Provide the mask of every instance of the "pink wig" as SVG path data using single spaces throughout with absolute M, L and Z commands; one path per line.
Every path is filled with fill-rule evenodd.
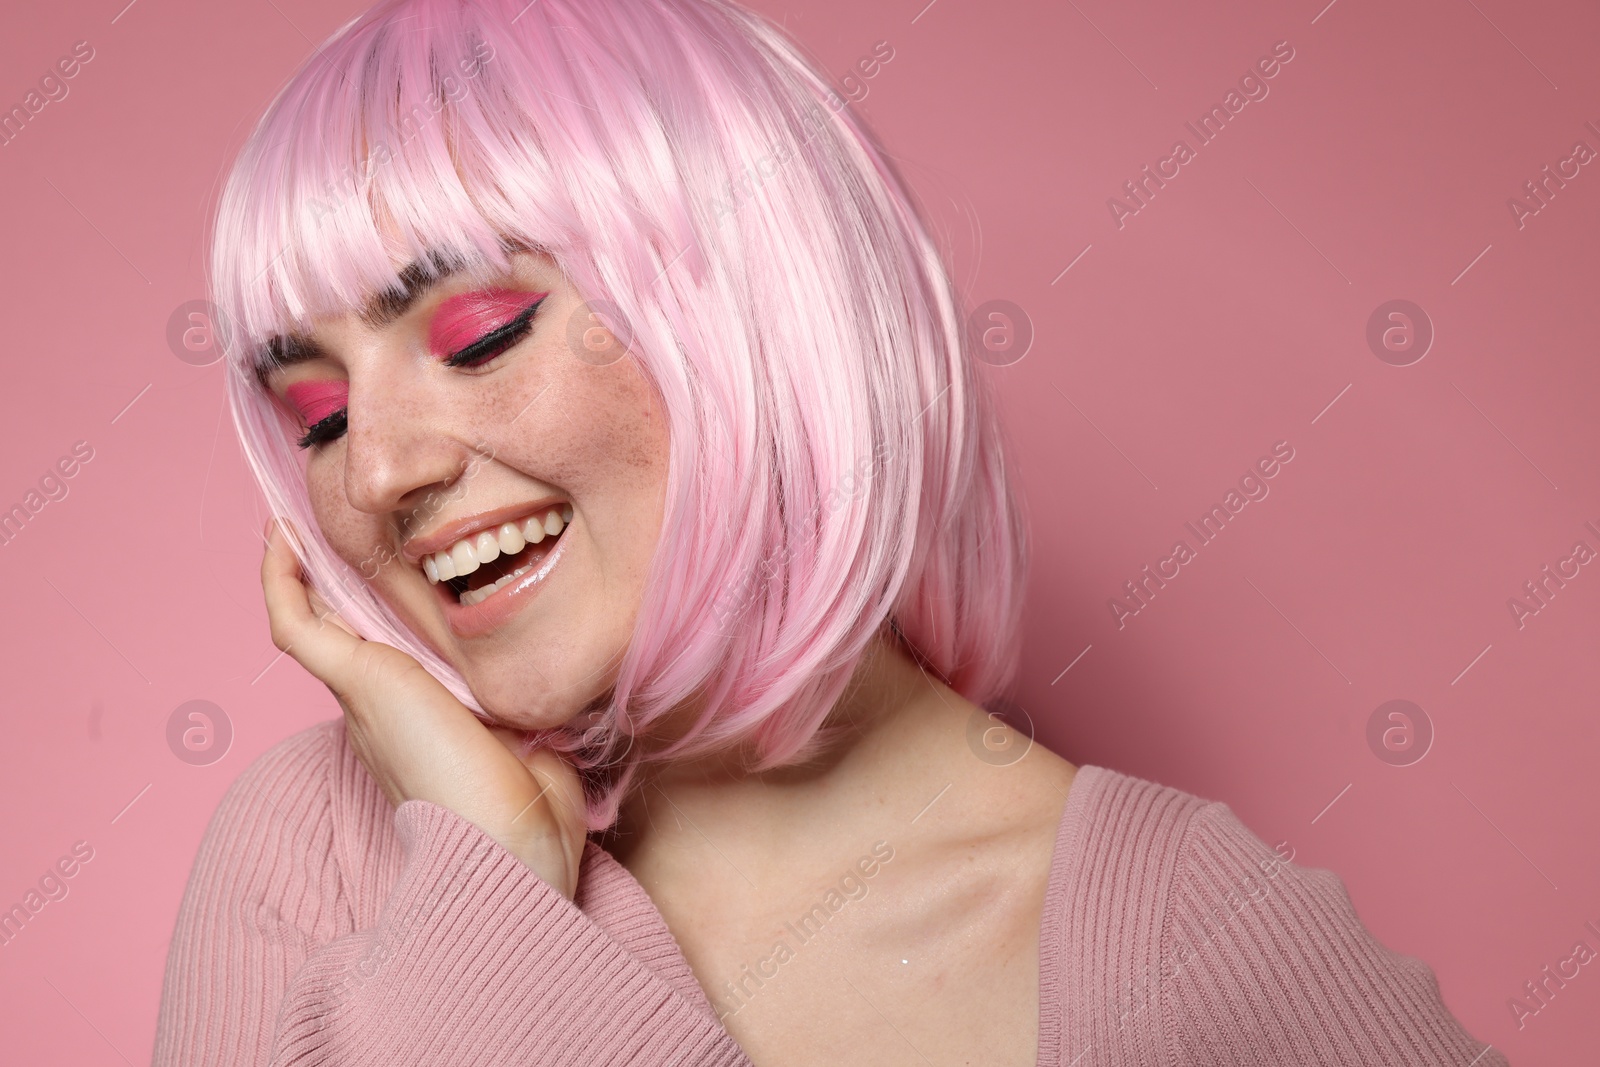
M 323 539 L 313 516 L 293 429 L 256 378 L 266 338 L 309 328 L 313 316 L 348 312 L 401 283 L 390 258 L 445 257 L 487 277 L 519 246 L 544 252 L 625 341 L 668 412 L 670 450 L 664 522 L 631 641 L 593 729 L 572 726 L 537 736 L 588 769 L 591 827 L 607 826 L 641 759 L 683 758 L 748 745 L 756 770 L 805 759 L 872 637 L 887 623 L 928 671 L 977 704 L 996 698 L 1014 679 L 1027 544 L 989 384 L 975 362 L 945 266 L 902 181 L 871 134 L 791 41 L 763 18 L 716 0 L 386 0 L 340 29 L 284 86 L 241 150 L 222 192 L 211 248 L 211 295 L 231 333 L 226 386 L 244 451 L 273 513 L 290 516 L 302 532 L 301 557 L 314 586 L 359 633 L 409 652 L 477 714 L 484 714 L 461 675 L 405 626 Z M 689 699 L 704 709 L 686 736 L 648 755 L 631 740 Z

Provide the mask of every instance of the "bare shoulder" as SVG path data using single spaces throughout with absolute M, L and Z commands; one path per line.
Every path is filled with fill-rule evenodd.
M 946 696 L 940 727 L 913 744 L 905 759 L 908 794 L 903 802 L 909 814 L 901 839 L 908 845 L 901 875 L 941 888 L 940 896 L 950 907 L 977 906 L 993 921 L 1012 928 L 1022 940 L 1034 938 L 1060 830 L 1078 768 L 1052 750 L 973 704 Z
M 980 737 L 973 727 L 966 730 L 967 759 L 959 759 L 956 775 L 972 798 L 968 831 L 976 837 L 989 839 L 1002 846 L 1015 846 L 1025 840 L 1049 839 L 1052 845 L 1079 768 L 1043 744 L 990 715 Z

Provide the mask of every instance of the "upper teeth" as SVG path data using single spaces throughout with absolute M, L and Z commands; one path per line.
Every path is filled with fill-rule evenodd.
M 538 543 L 546 537 L 558 535 L 573 515 L 571 504 L 562 504 L 516 522 L 508 521 L 493 529 L 482 530 L 456 542 L 447 549 L 422 557 L 422 566 L 431 584 L 470 574 L 503 554 L 509 555 L 520 551 L 529 543 Z

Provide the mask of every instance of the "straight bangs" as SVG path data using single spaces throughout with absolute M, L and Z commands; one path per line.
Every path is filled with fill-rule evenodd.
M 536 735 L 587 771 L 591 829 L 607 826 L 642 763 L 745 748 L 753 770 L 804 760 L 829 739 L 822 726 L 875 634 L 891 629 L 925 668 L 977 704 L 997 697 L 1014 678 L 1027 545 L 989 386 L 973 361 L 942 260 L 884 152 L 817 71 L 771 23 L 720 0 L 387 0 L 340 28 L 279 92 L 239 153 L 221 194 L 211 245 L 211 296 L 229 339 L 226 387 L 243 450 L 272 512 L 295 520 L 298 551 L 311 584 L 357 632 L 408 652 L 477 714 L 488 717 L 463 677 L 375 596 L 362 567 L 339 558 L 317 529 L 292 424 L 260 383 L 276 337 L 308 332 L 314 318 L 348 313 L 431 274 L 456 269 L 488 282 L 510 270 L 516 250 L 547 253 L 656 389 L 668 414 L 670 449 L 662 528 L 633 634 L 611 691 L 576 725 Z M 699 714 L 669 745 L 633 742 L 686 702 Z

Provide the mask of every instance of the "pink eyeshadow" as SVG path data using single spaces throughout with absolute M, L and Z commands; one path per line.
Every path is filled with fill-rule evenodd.
M 297 382 L 285 387 L 285 397 L 307 427 L 316 424 L 346 405 L 348 396 L 348 381 L 321 380 Z
M 534 303 L 549 294 L 501 288 L 490 288 L 460 294 L 441 303 L 432 318 L 429 337 L 431 351 L 442 359 L 462 349 L 492 330 L 507 324 Z

